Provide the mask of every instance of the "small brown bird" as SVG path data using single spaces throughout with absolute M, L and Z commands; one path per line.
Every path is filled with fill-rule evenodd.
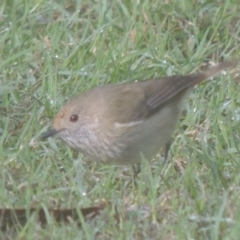
M 106 163 L 117 164 L 131 164 L 140 163 L 142 157 L 149 160 L 156 156 L 160 149 L 168 144 L 176 126 L 180 114 L 183 101 L 186 97 L 190 89 L 195 85 L 227 68 L 236 65 L 229 60 L 200 73 L 193 74 L 185 76 L 173 76 L 160 78 L 139 82 L 115 84 L 111 84 L 94 88 L 82 94 L 65 105 L 58 113 L 54 121 L 54 129 L 44 134 L 43 139 L 52 136 L 57 136 L 74 148 L 85 154 L 88 158 Z

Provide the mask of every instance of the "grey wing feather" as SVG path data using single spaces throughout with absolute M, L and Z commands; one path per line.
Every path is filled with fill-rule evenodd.
M 192 74 L 184 76 L 178 75 L 180 76 L 173 76 L 156 79 L 144 82 L 142 82 L 145 92 L 146 96 L 146 100 L 149 107 L 156 111 L 163 105 L 172 100 L 176 97 L 176 99 L 184 94 L 188 89 L 201 82 L 211 77 L 225 69 L 231 67 L 235 65 L 235 61 L 227 61 L 206 70 L 200 73 Z

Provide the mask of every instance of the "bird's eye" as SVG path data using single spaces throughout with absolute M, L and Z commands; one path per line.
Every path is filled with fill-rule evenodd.
M 74 114 L 70 117 L 70 121 L 73 122 L 77 122 L 79 118 L 80 117 L 76 114 Z

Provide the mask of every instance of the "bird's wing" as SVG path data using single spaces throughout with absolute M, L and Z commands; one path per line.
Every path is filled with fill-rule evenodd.
M 235 63 L 231 61 L 227 61 L 229 62 L 224 62 L 218 65 L 208 69 L 200 73 L 192 74 L 184 76 L 178 75 L 180 76 L 172 76 L 155 79 L 147 81 L 141 83 L 146 96 L 146 101 L 149 108 L 149 116 L 160 110 L 164 105 L 170 102 L 181 101 L 188 89 L 201 82 L 211 77 L 225 69 L 235 65 Z

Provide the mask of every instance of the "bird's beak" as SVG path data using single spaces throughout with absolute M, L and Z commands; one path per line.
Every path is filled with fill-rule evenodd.
M 58 133 L 60 132 L 60 131 L 53 129 L 49 129 L 48 131 L 42 134 L 41 139 L 43 140 L 49 137 L 53 137 L 54 136 Z

